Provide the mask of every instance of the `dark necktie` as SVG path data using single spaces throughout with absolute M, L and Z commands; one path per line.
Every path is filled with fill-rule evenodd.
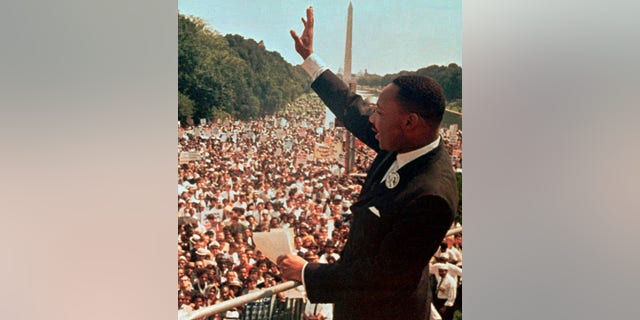
M 379 162 L 373 170 L 371 170 L 367 178 L 362 190 L 362 194 L 367 193 L 371 189 L 373 185 L 380 182 L 387 171 L 389 167 L 395 160 L 395 153 L 391 153 Z
M 436 289 L 436 299 L 438 296 L 439 290 L 445 277 L 441 277 L 441 278 Z

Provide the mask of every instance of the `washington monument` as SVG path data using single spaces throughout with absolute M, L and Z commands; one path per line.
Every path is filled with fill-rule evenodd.
M 348 7 L 347 29 L 346 34 L 345 55 L 344 66 L 343 82 L 344 81 L 351 86 L 351 77 L 352 73 L 351 69 L 352 57 L 352 33 L 353 7 L 351 1 Z

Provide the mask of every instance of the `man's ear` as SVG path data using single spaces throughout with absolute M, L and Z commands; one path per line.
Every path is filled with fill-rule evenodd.
M 405 123 L 405 127 L 408 129 L 412 129 L 416 127 L 419 123 L 421 119 L 416 113 L 410 113 L 406 119 Z

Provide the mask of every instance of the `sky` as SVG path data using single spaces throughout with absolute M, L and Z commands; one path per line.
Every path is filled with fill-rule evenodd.
M 407 70 L 414 70 L 431 65 L 447 65 L 451 63 L 462 65 L 462 0 L 407 0 L 391 1 L 353 0 L 352 73 L 364 71 L 381 75 Z M 302 59 L 295 51 L 289 30 L 294 29 L 301 35 L 303 28 L 300 18 L 306 16 L 305 9 L 313 5 L 315 18 L 314 39 L 314 50 L 333 72 L 344 66 L 344 55 L 346 36 L 347 11 L 349 0 L 213 0 L 178 0 L 178 9 L 181 14 L 197 16 L 207 22 L 211 28 L 223 34 L 236 34 L 259 41 L 263 40 L 267 50 L 279 52 L 285 60 L 294 65 L 302 63 Z

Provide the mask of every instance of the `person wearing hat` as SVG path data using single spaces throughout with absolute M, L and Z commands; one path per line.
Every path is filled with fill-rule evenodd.
M 436 294 L 433 301 L 433 304 L 441 316 L 443 320 L 452 320 L 454 312 L 454 304 L 456 299 L 457 287 L 456 280 L 449 273 L 450 268 L 457 267 L 448 263 L 435 263 L 429 270 L 438 270 L 435 274 L 437 283 L 436 290 Z
M 183 268 L 187 265 L 188 261 L 186 257 L 183 255 L 179 257 L 178 262 L 178 266 L 179 268 Z
M 220 246 L 221 246 L 219 242 L 215 240 L 213 240 L 209 243 L 208 248 L 211 252 L 211 256 L 213 257 L 218 253 L 220 252 Z
M 327 240 L 327 241 L 324 247 L 324 252 L 320 257 L 318 261 L 320 263 L 328 263 L 329 257 L 333 258 L 336 262 L 340 259 L 340 255 L 334 251 L 336 248 L 332 240 Z
M 189 239 L 189 243 L 190 242 L 192 246 L 196 246 L 197 243 L 201 240 L 201 236 L 198 234 L 194 233 Z
M 234 207 L 231 211 L 230 219 L 230 223 L 226 226 L 225 226 L 223 230 L 227 231 L 228 230 L 234 238 L 236 234 L 240 233 L 244 233 L 245 229 L 247 229 L 247 228 L 244 224 L 240 223 L 240 216 L 244 216 L 244 214 L 245 210 L 243 208 L 239 207 Z
M 439 129 L 445 109 L 446 100 L 441 86 L 431 78 L 414 75 L 400 75 L 383 89 L 378 98 L 375 112 L 369 116 L 360 112 L 365 103 L 362 97 L 353 92 L 348 85 L 325 67 L 313 50 L 313 35 L 314 21 L 313 8 L 309 6 L 302 36 L 291 30 L 296 50 L 304 60 L 302 67 L 314 78 L 311 86 L 325 104 L 353 135 L 377 153 L 367 173 L 367 177 L 357 200 L 351 207 L 350 232 L 340 260 L 333 264 L 322 264 L 310 262 L 290 254 L 280 256 L 277 260 L 285 279 L 303 282 L 310 301 L 317 303 L 334 303 L 334 315 L 336 319 L 386 319 L 423 320 L 429 318 L 431 301 L 428 266 L 429 261 L 452 223 L 458 204 L 457 184 L 447 149 L 439 134 Z
M 462 269 L 456 265 L 449 262 L 448 258 L 442 256 L 435 259 L 436 263 L 432 264 L 429 269 L 430 273 L 435 276 L 438 274 L 438 269 L 445 267 L 448 269 L 447 274 L 453 278 L 456 285 L 456 296 L 455 301 L 453 306 L 453 310 L 461 309 L 461 302 L 462 286 L 461 288 L 462 280 Z
M 211 252 L 208 249 L 204 248 L 198 248 L 196 251 L 196 256 L 195 261 L 206 260 L 210 260 L 211 256 Z
M 233 297 L 235 297 L 240 296 L 242 292 L 243 284 L 239 279 L 235 279 L 231 281 L 229 281 L 225 284 L 229 287 L 231 293 L 232 291 L 233 293 Z

